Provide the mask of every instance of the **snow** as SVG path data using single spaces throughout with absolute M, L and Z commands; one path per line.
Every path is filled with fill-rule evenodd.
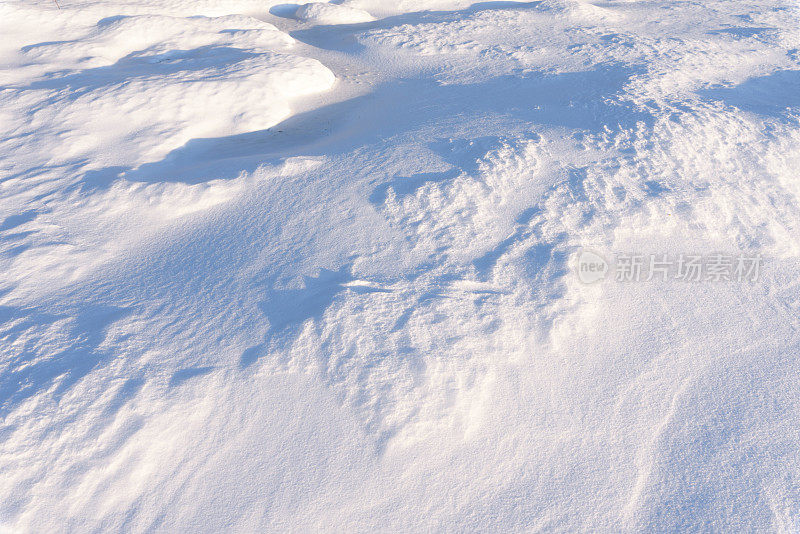
M 295 17 L 300 21 L 318 24 L 352 24 L 368 22 L 375 20 L 368 12 L 343 5 L 330 4 L 321 2 L 314 2 L 301 5 L 295 12 Z
M 793 1 L 759 0 L 745 2 L 366 0 L 303 4 L 246 0 L 8 1 L 0 11 L 0 370 L 0 532 L 182 531 L 796 531 L 800 526 L 800 97 L 800 9 Z M 575 272 L 583 250 L 602 260 L 620 253 L 762 255 L 763 270 L 754 282 L 616 281 L 613 274 L 587 284 Z

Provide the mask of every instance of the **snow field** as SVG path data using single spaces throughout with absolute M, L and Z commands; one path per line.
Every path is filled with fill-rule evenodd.
M 798 520 L 797 408 L 800 223 L 797 6 L 772 2 L 400 2 L 354 1 L 306 4 L 200 3 L 70 4 L 58 12 L 48 4 L 4 6 L 19 28 L 3 51 L 0 230 L 2 234 L 0 443 L 0 522 L 14 530 L 236 530 L 503 530 L 636 531 L 713 530 L 794 531 Z M 757 284 L 581 283 L 571 269 L 582 247 L 606 253 L 757 252 L 768 258 Z

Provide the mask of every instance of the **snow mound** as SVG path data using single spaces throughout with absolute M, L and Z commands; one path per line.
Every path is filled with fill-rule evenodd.
M 295 13 L 295 17 L 299 20 L 312 23 L 329 25 L 336 24 L 354 24 L 375 21 L 374 17 L 364 10 L 346 6 L 319 2 L 315 2 L 305 4 L 299 7 Z
M 598 6 L 591 2 L 583 0 L 543 0 L 539 9 L 569 17 L 570 20 L 584 25 L 601 23 L 606 22 L 618 22 L 624 18 L 621 13 L 607 7 Z
M 106 165 L 135 165 L 155 161 L 194 138 L 226 135 L 268 128 L 290 115 L 290 103 L 297 98 L 331 89 L 336 79 L 332 72 L 317 60 L 285 53 L 294 40 L 268 23 L 241 16 L 182 18 L 148 15 L 100 21 L 89 35 L 73 41 L 28 45 L 23 51 L 47 73 L 47 79 L 16 87 L 2 95 L 3 105 L 22 111 L 12 118 L 20 130 L 37 130 L 35 145 L 50 147 L 51 159 L 66 160 L 91 157 L 99 150 Z M 55 72 L 55 65 L 70 65 L 72 70 Z M 27 143 L 19 145 L 22 152 L 36 148 Z
M 187 50 L 207 46 L 236 46 L 249 49 L 261 48 L 274 49 L 286 49 L 293 44 L 294 40 L 271 24 L 243 15 L 232 15 L 217 17 L 181 17 L 149 14 L 142 15 L 110 17 L 100 20 L 88 34 L 77 39 L 61 42 L 50 42 L 31 44 L 22 49 L 29 59 L 46 64 L 58 62 L 62 67 L 65 63 L 86 68 L 113 64 L 122 58 L 137 51 L 162 52 L 175 49 Z

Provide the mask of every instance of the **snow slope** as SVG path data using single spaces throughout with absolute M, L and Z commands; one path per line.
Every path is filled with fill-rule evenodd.
M 800 7 L 789 1 L 577 1 L 354 0 L 306 4 L 244 0 L 95 2 L 10 0 L 0 5 L 0 361 L 0 526 L 12 532 L 195 531 L 798 531 L 800 517 Z M 574 265 L 584 248 L 604 254 L 762 254 L 762 274 L 753 282 L 615 281 L 583 284 Z

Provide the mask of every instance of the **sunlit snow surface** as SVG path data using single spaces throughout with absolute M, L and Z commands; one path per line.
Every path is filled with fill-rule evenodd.
M 58 0 L 9 0 L 0 8 L 0 532 L 419 531 L 797 531 L 800 527 L 800 9 L 795 1 L 581 1 L 349 0 L 301 5 L 272 0 Z M 606 280 L 584 285 L 575 273 L 575 260 L 584 248 L 609 258 L 619 253 L 762 255 L 762 271 L 755 281 Z

